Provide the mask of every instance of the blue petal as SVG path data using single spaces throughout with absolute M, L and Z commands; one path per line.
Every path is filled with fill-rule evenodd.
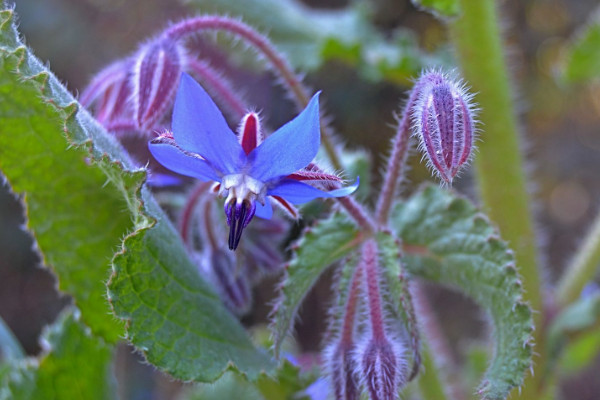
M 264 219 L 271 219 L 273 212 L 273 210 L 269 199 L 266 199 L 265 204 L 264 206 L 258 202 L 256 202 L 256 207 L 255 216 L 257 216 Z
M 330 198 L 347 196 L 354 192 L 358 188 L 359 182 L 359 178 L 357 178 L 356 182 L 352 185 L 343 188 L 325 192 L 316 188 L 298 181 L 290 179 L 284 179 L 277 185 L 267 191 L 267 195 L 280 196 L 294 204 L 302 204 L 317 198 Z
M 283 126 L 270 136 L 259 146 L 248 155 L 251 166 L 249 175 L 260 181 L 266 182 L 272 179 L 288 175 L 308 165 L 315 157 L 320 145 L 319 104 L 318 99 L 319 93 L 316 93 L 305 109 L 295 118 Z
M 221 179 L 210 165 L 202 159 L 186 154 L 176 147 L 172 145 L 164 143 L 149 143 L 149 150 L 157 161 L 164 166 L 169 169 L 180 174 L 196 178 L 203 181 L 220 181 Z
M 185 150 L 197 153 L 223 175 L 239 172 L 240 168 L 245 164 L 246 156 L 236 137 L 227 124 L 221 112 L 206 92 L 191 76 L 182 73 L 179 88 L 176 96 L 173 113 L 172 128 L 175 141 Z

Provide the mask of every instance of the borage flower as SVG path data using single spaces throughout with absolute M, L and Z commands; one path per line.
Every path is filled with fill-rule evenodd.
M 317 171 L 310 164 L 320 147 L 320 131 L 318 93 L 311 99 L 306 109 L 263 141 L 257 113 L 250 112 L 242 120 L 238 138 L 229 127 L 221 112 L 201 86 L 186 74 L 182 74 L 173 112 L 172 133 L 166 133 L 151 141 L 149 147 L 152 154 L 161 164 L 175 172 L 202 180 L 219 182 L 219 194 L 226 197 L 224 207 L 229 227 L 229 248 L 235 250 L 239 243 L 243 230 L 255 215 L 268 220 L 272 215 L 271 200 L 296 217 L 297 212 L 292 204 L 301 204 L 317 198 L 329 198 L 346 196 L 357 190 L 358 180 L 351 186 L 326 192 L 300 181 L 323 181 L 327 186 L 336 185 L 340 182 L 339 177 Z

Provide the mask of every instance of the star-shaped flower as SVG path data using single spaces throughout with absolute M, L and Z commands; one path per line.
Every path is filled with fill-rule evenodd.
M 236 250 L 243 230 L 255 215 L 268 219 L 272 216 L 271 200 L 293 214 L 297 214 L 292 204 L 301 204 L 317 198 L 329 198 L 346 196 L 357 190 L 358 180 L 351 186 L 326 192 L 300 181 L 322 181 L 326 187 L 336 185 L 341 181 L 337 176 L 324 173 L 311 164 L 320 146 L 320 132 L 318 92 L 311 100 L 305 109 L 295 118 L 283 126 L 263 141 L 260 129 L 260 122 L 256 113 L 250 112 L 243 118 L 238 137 L 228 126 L 221 112 L 201 86 L 185 73 L 181 77 L 173 112 L 172 133 L 163 134 L 149 143 L 149 148 L 155 159 L 172 171 L 204 181 L 215 181 L 220 183 L 219 188 L 220 195 L 226 196 L 224 208 L 230 230 L 229 237 L 229 249 Z

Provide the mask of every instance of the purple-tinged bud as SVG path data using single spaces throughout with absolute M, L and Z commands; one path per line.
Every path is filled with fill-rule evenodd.
M 251 304 L 251 295 L 250 284 L 242 269 L 236 268 L 236 262 L 234 254 L 220 249 L 211 249 L 208 259 L 209 266 L 220 294 L 225 304 L 235 313 L 239 315 L 244 314 L 249 308 Z
M 468 162 L 472 153 L 474 138 L 476 134 L 474 116 L 476 110 L 472 101 L 472 95 L 468 93 L 463 83 L 452 80 L 445 74 L 435 71 L 428 71 L 423 74 L 415 86 L 418 96 L 412 111 L 413 127 L 414 135 L 418 137 L 420 149 L 426 154 L 431 168 L 436 171 L 442 180 L 451 184 L 461 167 Z
M 146 129 L 152 128 L 165 114 L 173 103 L 180 76 L 184 69 L 185 53 L 178 43 L 167 38 L 160 38 L 146 44 L 138 51 L 133 71 L 132 81 L 134 118 L 139 128 Z
M 335 400 L 358 400 L 360 396 L 359 381 L 356 375 L 356 365 L 353 356 L 353 349 L 349 346 L 342 343 L 334 343 L 327 347 L 324 353 L 324 359 L 329 378 L 333 387 Z
M 404 356 L 404 349 L 400 342 L 395 340 L 390 341 L 386 338 L 377 339 L 372 338 L 360 346 L 356 354 L 356 363 L 358 366 L 358 374 L 367 390 L 370 400 L 395 400 L 399 398 L 399 390 L 405 384 L 405 380 L 407 373 L 407 368 Z

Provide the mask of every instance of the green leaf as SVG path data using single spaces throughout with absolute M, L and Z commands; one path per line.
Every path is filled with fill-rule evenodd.
M 415 315 L 412 298 L 409 288 L 408 276 L 404 270 L 402 262 L 402 256 L 400 250 L 400 245 L 392 235 L 386 232 L 380 232 L 377 236 L 377 240 L 380 256 L 380 264 L 383 269 L 383 276 L 386 289 L 384 293 L 388 310 L 395 319 L 401 321 L 408 336 L 407 340 L 410 344 L 413 357 L 413 364 L 410 379 L 417 375 L 421 362 L 420 343 L 420 335 Z
M 275 354 L 279 356 L 280 347 L 287 334 L 291 330 L 294 318 L 301 303 L 307 293 L 327 267 L 352 251 L 362 240 L 360 234 L 355 225 L 342 214 L 337 213 L 328 219 L 320 221 L 313 227 L 305 230 L 304 235 L 294 247 L 295 255 L 293 259 L 286 268 L 286 275 L 281 285 L 279 300 L 273 312 L 273 322 L 271 327 L 274 337 L 274 346 Z
M 573 42 L 567 54 L 563 74 L 563 78 L 569 83 L 578 83 L 585 82 L 600 77 L 600 22 L 595 21 L 584 28 L 584 29 Z
M 30 359 L 19 361 L 13 361 L 12 369 L 4 378 L 3 386 L 5 391 L 0 393 L 0 399 L 23 400 L 36 400 L 40 399 L 49 400 L 79 399 L 94 400 L 112 400 L 116 398 L 115 382 L 111 370 L 111 365 L 113 346 L 90 334 L 89 329 L 80 321 L 77 310 L 70 309 L 62 314 L 57 321 L 44 332 L 42 340 L 44 354 L 37 359 Z
M 35 235 L 40 249 L 58 276 L 60 288 L 72 295 L 81 311 L 83 321 L 96 333 L 112 343 L 124 335 L 123 323 L 112 317 L 106 299 L 106 283 L 109 262 L 122 242 L 124 247 L 115 259 L 110 296 L 116 315 L 127 320 L 127 337 L 159 368 L 181 379 L 215 380 L 228 368 L 236 368 L 253 378 L 273 367 L 269 358 L 254 347 L 241 325 L 222 305 L 218 297 L 202 279 L 169 221 L 147 190 L 141 188 L 146 171 L 136 168 L 125 151 L 76 101 L 56 79 L 21 43 L 12 22 L 12 10 L 0 11 L 0 167 L 16 192 L 25 194 L 30 228 Z
M 523 292 L 515 264 L 514 255 L 500 238 L 488 219 L 468 201 L 440 188 L 431 186 L 425 188 L 394 209 L 392 219 L 393 225 L 404 243 L 406 268 L 411 274 L 455 288 L 469 296 L 479 305 L 490 314 L 494 327 L 495 350 L 494 355 L 478 391 L 487 399 L 505 399 L 512 388 L 522 384 L 525 373 L 531 365 L 533 324 L 531 309 L 522 300 Z
M 412 2 L 416 7 L 421 8 L 430 12 L 436 16 L 441 18 L 448 17 L 457 17 L 460 13 L 460 4 L 459 0 L 412 0 Z
M 363 76 L 369 79 L 378 80 L 384 79 L 396 82 L 407 83 L 427 65 L 445 63 L 445 56 L 437 54 L 433 56 L 424 54 L 417 46 L 417 41 L 410 32 L 401 30 L 394 31 L 388 39 L 375 28 L 370 20 L 366 1 L 341 10 L 319 10 L 310 8 L 295 0 L 245 0 L 242 8 L 238 0 L 184 0 L 203 13 L 216 13 L 242 17 L 244 21 L 260 29 L 268 32 L 270 38 L 287 57 L 292 65 L 303 70 L 315 70 L 330 60 L 337 60 L 356 67 Z
M 266 400 L 256 388 L 253 384 L 244 379 L 234 372 L 227 372 L 213 384 L 198 384 L 191 388 L 186 389 L 178 398 L 178 400 L 221 400 L 228 399 L 261 400 Z
M 101 168 L 89 166 L 88 158 L 92 156 L 88 146 L 78 145 L 88 139 L 85 128 L 98 129 L 91 120 L 85 120 L 74 100 L 20 42 L 13 24 L 12 10 L 0 11 L 0 131 L 0 168 L 14 191 L 25 198 L 29 230 L 33 233 L 44 258 L 44 264 L 49 265 L 59 278 L 59 289 L 72 295 L 81 311 L 83 320 L 97 334 L 112 342 L 116 341 L 123 333 L 123 326 L 110 314 L 104 283 L 109 275 L 110 261 L 124 234 L 133 227 L 131 216 L 127 211 L 127 203 L 120 191 L 107 184 L 107 170 L 114 174 L 119 167 L 106 160 L 99 161 Z M 122 173 L 120 184 L 130 190 L 139 184 L 139 174 Z
M 300 368 L 294 365 L 290 361 L 285 360 L 277 371 L 276 375 L 273 378 L 264 376 L 258 381 L 256 386 L 265 399 L 272 400 L 281 400 L 294 399 L 301 400 L 308 399 L 308 396 L 302 395 L 302 391 L 308 387 L 316 378 L 315 374 L 305 373 L 301 373 Z
M 225 307 L 219 298 L 206 282 L 201 279 L 196 266 L 189 259 L 182 243 L 174 229 L 158 208 L 148 192 L 144 190 L 144 202 L 150 215 L 156 215 L 156 226 L 143 226 L 125 239 L 122 252 L 113 259 L 114 274 L 109 283 L 109 299 L 117 316 L 128 321 L 127 338 L 141 350 L 150 362 L 179 379 L 211 382 L 219 378 L 230 365 L 253 380 L 262 372 L 270 372 L 274 365 L 267 355 L 257 350 L 240 324 Z

